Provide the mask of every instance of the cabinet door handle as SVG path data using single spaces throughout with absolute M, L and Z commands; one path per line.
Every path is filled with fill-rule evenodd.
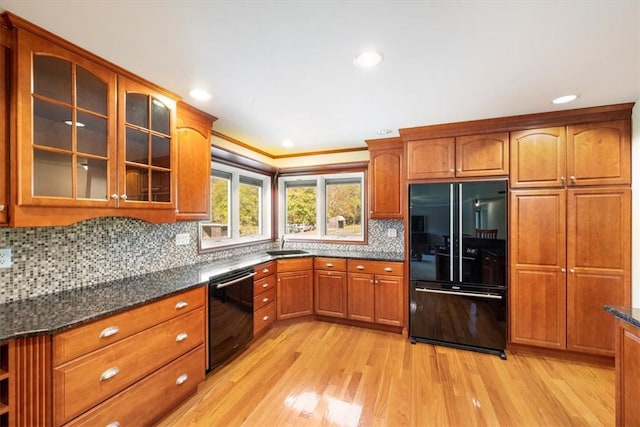
M 266 314 L 263 318 L 263 321 L 268 321 L 270 317 L 267 315 Z
M 269 273 L 270 270 L 268 268 L 264 268 L 266 269 L 263 269 L 262 273 Z
M 184 383 L 188 380 L 188 375 L 186 374 L 181 374 L 176 380 L 175 384 L 179 386 L 180 385 Z
M 99 338 L 106 338 L 114 335 L 118 333 L 119 331 L 119 327 L 115 326 L 111 326 L 102 330 L 99 335 Z
M 177 309 L 178 310 L 187 307 L 189 305 L 187 301 L 182 300 L 177 303 L 176 302 L 175 309 Z
M 326 263 L 326 267 L 333 267 L 334 266 L 333 263 Z
M 391 267 L 385 267 L 384 270 L 386 272 L 392 272 L 393 270 L 393 268 Z
M 114 421 L 110 423 L 105 426 L 106 427 L 120 427 L 120 423 L 118 421 Z
M 120 197 L 121 199 L 126 201 L 128 197 L 127 196 L 126 194 L 122 194 Z
M 454 169 L 450 169 L 450 172 L 453 173 L 454 171 Z
M 571 183 L 575 184 L 576 179 L 575 176 L 570 176 L 570 179 Z
M 262 286 L 264 288 L 266 288 L 270 285 L 268 283 L 264 283 Z
M 188 338 L 188 334 L 184 332 L 179 334 L 176 337 L 176 342 L 181 342 L 187 339 Z
M 270 298 L 266 297 L 264 299 L 263 297 L 263 302 L 266 303 L 270 300 L 268 299 Z
M 111 197 L 113 200 L 117 200 L 119 198 L 118 194 L 115 193 L 111 195 Z
M 105 381 L 119 374 L 119 368 L 115 367 L 113 367 L 104 371 L 100 376 L 100 381 Z
M 371 284 L 374 284 L 374 280 L 372 278 L 370 281 Z
M 573 273 L 571 274 L 575 273 L 575 271 L 572 267 L 569 271 L 571 272 L 569 273 Z
M 2 204 L 0 206 L 0 212 L 4 211 L 5 210 L 5 206 L 6 205 Z
M 566 269 L 565 268 L 561 268 L 561 272 L 564 273 L 566 273 Z
M 561 175 L 560 180 L 563 185 L 565 184 L 565 180 L 566 180 L 564 176 L 562 176 Z
M 361 265 L 357 265 L 356 268 L 359 270 L 364 270 L 365 268 L 365 267 Z

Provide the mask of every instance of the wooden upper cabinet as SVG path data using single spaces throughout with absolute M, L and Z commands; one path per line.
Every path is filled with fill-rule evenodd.
M 210 216 L 211 145 L 210 141 L 211 127 L 216 118 L 198 110 L 180 101 L 177 106 L 177 197 L 176 220 L 208 220 Z
M 16 148 L 11 157 L 16 168 L 13 174 L 16 187 L 17 205 L 32 206 L 89 207 L 116 207 L 117 201 L 110 196 L 116 192 L 116 74 L 76 54 L 18 28 L 16 32 L 16 62 L 15 66 L 17 87 L 16 130 Z
M 525 188 L 593 185 L 630 184 L 631 180 L 630 169 L 630 119 L 574 125 L 565 127 L 557 127 L 511 132 L 511 175 L 510 183 L 512 188 Z
M 370 208 L 369 217 L 374 219 L 389 218 L 396 218 L 400 219 L 404 217 L 405 194 L 404 187 L 404 146 L 401 138 L 387 138 L 383 139 L 366 141 L 370 154 L 369 177 L 369 202 Z
M 509 134 L 506 132 L 480 135 L 461 136 L 456 138 L 456 177 L 472 177 L 508 175 L 509 171 Z
M 415 180 L 441 178 L 451 178 L 455 177 L 455 138 L 451 137 L 447 138 L 442 138 L 419 140 L 412 140 L 407 142 L 406 150 L 407 162 L 407 176 L 409 180 Z
M 0 44 L 0 226 L 6 225 L 8 221 L 9 197 L 8 187 L 9 183 L 9 169 L 8 156 L 9 134 L 8 129 L 9 117 L 7 108 L 9 96 L 9 89 L 7 83 L 7 57 L 8 49 L 2 44 Z M 4 30 L 0 30 L 0 36 L 5 37 Z
M 146 209 L 174 209 L 175 203 L 174 189 L 176 149 L 175 124 L 176 101 L 167 94 L 120 76 L 118 76 L 118 103 L 119 123 L 118 130 L 119 150 L 118 155 L 119 207 L 142 207 Z
M 630 131 L 631 127 L 630 120 L 613 121 L 567 126 L 567 173 L 569 185 L 594 185 L 631 184 L 631 150 Z
M 411 140 L 407 142 L 407 157 L 408 179 L 414 180 L 495 176 L 509 175 L 509 136 L 507 132 L 418 140 Z
M 524 188 L 557 187 L 564 186 L 566 179 L 565 168 L 566 136 L 565 127 L 552 127 L 546 128 L 512 132 L 510 136 L 511 150 L 511 167 L 510 184 L 512 188 Z

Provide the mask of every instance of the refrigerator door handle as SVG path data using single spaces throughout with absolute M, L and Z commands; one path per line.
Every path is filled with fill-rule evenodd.
M 480 294 L 464 292 L 458 292 L 438 290 L 419 288 L 415 288 L 416 292 L 441 294 L 452 295 L 465 296 L 482 298 L 489 299 L 500 299 L 504 298 L 500 295 L 488 294 Z
M 463 211 L 462 200 L 463 196 L 462 191 L 462 184 L 458 184 L 458 236 L 458 240 L 459 256 L 458 260 L 459 272 L 458 281 L 463 283 L 463 245 L 462 222 L 462 217 Z

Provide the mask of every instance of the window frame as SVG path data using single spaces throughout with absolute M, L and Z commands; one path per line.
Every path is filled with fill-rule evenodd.
M 230 229 L 228 233 L 229 237 L 217 239 L 204 238 L 204 229 L 213 224 L 212 218 L 213 208 L 209 220 L 200 222 L 198 227 L 199 233 L 198 239 L 199 253 L 207 253 L 223 248 L 253 244 L 272 240 L 272 179 L 270 175 L 215 161 L 211 161 L 211 171 L 209 179 L 223 175 L 230 176 L 229 225 Z M 262 229 L 260 234 L 240 237 L 240 186 L 243 176 L 245 181 L 262 183 L 261 194 L 261 213 L 259 221 Z
M 320 173 L 314 174 L 293 174 L 279 177 L 277 182 L 278 190 L 278 215 L 277 220 L 279 236 L 292 241 L 323 242 L 332 243 L 367 244 L 367 222 L 368 218 L 366 209 L 367 201 L 367 184 L 365 171 L 356 171 L 354 172 Z M 353 179 L 358 178 L 360 185 L 360 200 L 361 232 L 359 236 L 340 236 L 327 233 L 327 209 L 326 184 L 345 179 Z M 286 218 L 287 214 L 286 203 L 286 187 L 287 183 L 296 181 L 307 182 L 315 181 L 316 189 L 316 234 L 308 234 L 286 233 Z

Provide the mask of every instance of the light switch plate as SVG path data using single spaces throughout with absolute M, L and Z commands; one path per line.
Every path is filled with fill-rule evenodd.
M 0 249 L 0 268 L 8 268 L 12 267 L 12 252 L 11 248 L 7 248 L 5 249 Z
M 178 233 L 180 234 L 176 234 L 176 245 L 188 245 L 190 242 L 190 235 L 187 233 Z
M 397 237 L 397 229 L 391 228 L 389 229 L 387 229 L 387 237 Z

